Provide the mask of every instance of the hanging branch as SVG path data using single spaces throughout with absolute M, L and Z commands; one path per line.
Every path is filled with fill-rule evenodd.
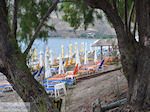
M 16 40 L 17 43 L 16 35 L 17 27 L 17 20 L 18 12 L 17 14 L 18 10 L 18 0 L 14 0 L 14 6 L 13 15 L 13 19 L 12 24 L 13 22 L 12 26 L 13 34 Z
M 127 15 L 127 10 L 128 6 L 127 8 L 128 1 L 126 0 L 124 0 L 124 17 L 125 25 L 124 23 L 126 32 L 128 31 L 127 19 L 128 13 Z
M 134 9 L 135 5 L 134 1 L 131 6 L 131 7 L 128 19 L 128 30 L 130 33 L 131 29 L 131 22 Z
M 45 14 L 43 18 L 36 29 L 34 34 L 33 35 L 31 40 L 27 48 L 24 53 L 25 57 L 27 56 L 34 42 L 34 41 L 36 38 L 42 27 L 44 23 L 47 19 L 53 10 L 56 8 L 59 1 L 60 0 L 56 0 L 48 10 L 46 14 Z
M 7 9 L 5 0 L 0 0 L 0 7 L 2 7 L 5 12 L 6 16 L 8 16 L 8 7 Z
M 135 13 L 134 21 L 134 25 L 133 34 L 134 39 L 135 38 L 136 30 L 137 21 L 136 20 L 136 15 Z

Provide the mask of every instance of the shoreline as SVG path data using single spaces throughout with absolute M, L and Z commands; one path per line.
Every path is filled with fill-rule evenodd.
M 77 38 L 77 37 L 49 37 L 48 39 L 79 39 L 79 40 L 99 40 L 95 38 Z M 100 38 L 99 38 L 100 39 Z

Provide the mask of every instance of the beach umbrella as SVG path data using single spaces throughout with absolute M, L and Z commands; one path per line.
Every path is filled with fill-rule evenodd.
M 33 52 L 31 48 L 30 52 L 31 58 L 31 62 L 33 62 L 34 61 Z
M 88 62 L 87 50 L 85 50 L 84 61 L 84 63 L 85 65 L 89 63 Z
M 85 44 L 85 50 L 87 50 L 87 41 Z
M 84 51 L 84 43 L 82 41 L 81 46 L 81 51 L 80 51 L 83 55 Z
M 52 75 L 49 63 L 49 58 L 47 52 L 45 52 L 45 78 L 51 77 Z
M 70 44 L 69 47 L 69 56 L 70 58 L 73 54 L 72 49 L 72 44 Z
M 77 48 L 76 59 L 76 66 L 78 63 L 79 68 L 81 65 L 79 54 L 78 50 Z
M 64 66 L 67 67 L 68 67 L 69 58 L 67 58 L 67 59 Z
M 50 52 L 50 61 L 52 66 L 54 63 L 53 55 L 53 51 L 51 49 Z
M 46 53 L 49 58 L 49 48 L 47 46 Z
M 34 52 L 34 60 L 36 61 L 38 59 L 37 56 L 37 49 L 35 47 Z
M 64 58 L 64 45 L 61 46 L 62 50 L 62 58 Z
M 85 43 L 85 51 L 87 51 L 87 43 Z
M 97 59 L 97 55 L 96 50 L 95 48 L 94 57 L 94 62 L 95 62 L 99 61 Z
M 60 55 L 59 60 L 59 74 L 64 74 L 64 70 L 62 62 L 62 59 Z
M 77 52 L 77 42 L 75 42 L 75 55 Z
M 43 53 L 44 52 L 40 51 L 40 67 L 44 66 L 44 58 Z
M 87 51 L 85 49 L 84 61 L 84 63 L 85 65 L 89 63 L 88 62 Z

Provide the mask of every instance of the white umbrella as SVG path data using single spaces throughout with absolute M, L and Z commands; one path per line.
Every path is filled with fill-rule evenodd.
M 84 60 L 84 64 L 88 64 L 88 60 L 87 51 L 85 48 L 85 53 Z
M 96 50 L 95 48 L 94 58 L 94 62 L 95 62 L 99 61 L 97 59 L 97 55 Z
M 87 43 L 85 43 L 85 50 L 87 50 Z
M 49 48 L 47 47 L 46 51 L 48 58 L 49 56 Z
M 84 64 L 88 64 L 88 60 L 87 53 L 87 43 L 85 43 L 85 51 L 84 60 Z
M 44 66 L 44 58 L 43 53 L 44 52 L 40 51 L 40 67 Z
M 51 76 L 52 76 L 51 70 L 50 69 L 49 60 L 47 52 L 45 52 L 45 78 L 47 78 Z
M 76 66 L 78 63 L 78 66 L 82 66 L 81 65 L 79 54 L 79 53 L 77 48 L 76 59 Z
M 52 66 L 54 63 L 53 55 L 53 51 L 51 49 L 50 52 L 50 61 Z
M 92 44 L 90 44 L 90 52 L 94 51 L 92 49 Z
M 64 69 L 62 63 L 62 59 L 60 55 L 59 60 L 59 74 L 64 74 Z

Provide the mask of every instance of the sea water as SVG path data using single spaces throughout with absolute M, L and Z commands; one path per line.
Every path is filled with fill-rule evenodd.
M 85 39 L 69 38 L 50 38 L 46 41 L 39 40 L 35 40 L 34 45 L 33 43 L 32 49 L 36 48 L 37 50 L 38 56 L 41 50 L 44 53 L 46 50 L 48 46 L 49 50 L 52 50 L 53 52 L 53 56 L 56 57 L 60 56 L 62 52 L 62 50 L 61 46 L 64 45 L 64 52 L 65 56 L 68 55 L 69 55 L 69 46 L 71 43 L 73 47 L 72 50 L 73 48 L 73 52 L 74 54 L 75 46 L 75 42 L 77 42 L 78 47 L 77 45 L 79 52 L 81 49 L 81 45 L 82 41 L 84 43 L 84 47 L 85 47 L 85 43 L 87 43 L 87 48 L 88 52 L 90 49 L 90 45 L 94 43 L 97 40 L 95 39 Z M 22 50 L 23 51 L 25 49 L 22 49 Z M 93 50 L 95 49 L 94 47 Z M 22 47 L 24 48 L 26 47 Z

